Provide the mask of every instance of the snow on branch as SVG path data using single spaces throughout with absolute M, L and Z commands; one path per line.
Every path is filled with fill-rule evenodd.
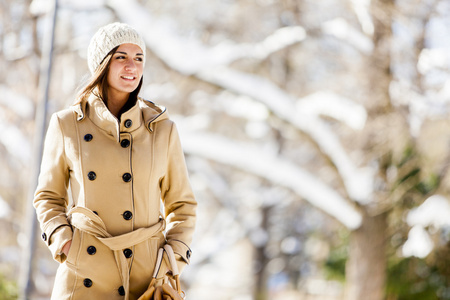
M 0 195 L 0 219 L 5 219 L 11 216 L 11 209 L 9 205 Z
M 371 36 L 374 34 L 374 25 L 369 11 L 370 1 L 372 0 L 351 0 L 352 6 L 353 9 L 361 25 L 363 31 L 366 35 Z
M 271 35 L 265 38 L 263 42 L 256 44 L 249 49 L 250 50 L 254 49 L 254 54 L 252 55 L 256 58 L 263 59 L 273 53 L 293 44 L 301 41 L 306 38 L 306 32 L 303 27 L 297 26 L 292 26 L 290 27 L 285 27 L 278 29 Z
M 243 58 L 250 57 L 258 59 L 264 59 L 272 53 L 282 49 L 305 39 L 306 33 L 302 27 L 298 26 L 286 27 L 278 29 L 271 35 L 265 38 L 262 42 L 254 44 L 235 44 L 230 41 L 225 42 L 213 47 L 207 47 L 197 40 L 190 38 L 185 38 L 178 35 L 173 29 L 169 20 L 158 21 L 153 17 L 149 11 L 135 1 L 128 1 L 126 6 L 123 5 L 123 1 L 115 0 L 109 0 L 108 5 L 113 8 L 120 19 L 136 28 L 140 32 L 142 32 L 148 48 L 172 68 L 186 75 L 192 75 L 200 71 L 200 70 L 222 65 L 227 65 L 238 59 Z
M 362 130 L 365 125 L 367 117 L 367 113 L 364 107 L 346 98 L 342 97 L 330 92 L 320 91 L 322 92 L 317 92 L 298 100 L 296 105 L 296 109 L 303 114 L 320 116 L 318 115 L 322 115 L 330 117 L 340 121 L 355 130 Z
M 421 205 L 411 210 L 408 214 L 406 220 L 408 224 L 412 227 L 408 235 L 408 239 L 402 247 L 402 253 L 404 257 L 415 256 L 420 258 L 424 258 L 434 249 L 434 243 L 426 228 L 433 227 L 433 231 L 439 229 L 450 228 L 450 203 L 448 199 L 441 195 L 433 195 L 425 200 Z
M 0 109 L 0 128 L 2 128 L 2 133 L 0 136 L 0 144 L 4 146 L 8 152 L 10 156 L 15 158 L 19 162 L 25 164 L 29 163 L 31 156 L 31 146 L 28 138 L 22 132 L 18 127 L 10 124 L 11 123 L 4 120 L 7 120 L 4 110 Z
M 336 37 L 336 38 L 344 40 L 357 49 L 363 53 L 369 56 L 372 52 L 374 47 L 372 40 L 351 26 L 345 19 L 341 18 L 336 18 L 336 19 L 326 22 L 322 25 L 322 29 L 324 33 L 329 34 Z
M 21 118 L 25 120 L 31 120 L 34 116 L 34 105 L 32 100 L 17 92 L 12 89 L 6 85 L 0 84 L 0 105 L 5 107 L 12 112 Z
M 16 126 L 9 121 L 12 115 L 16 116 L 22 120 L 31 120 L 33 117 L 33 111 L 34 109 L 32 100 L 18 93 L 5 85 L 0 85 L 0 128 L 2 128 L 2 133 L 0 136 L 0 142 L 12 157 L 25 164 L 29 161 L 31 155 L 29 138 Z
M 199 156 L 246 171 L 266 179 L 277 185 L 287 187 L 316 207 L 317 207 L 334 217 L 350 229 L 355 229 L 360 226 L 362 218 L 361 214 L 349 203 L 336 192 L 318 179 L 312 175 L 296 166 L 292 162 L 265 152 L 255 146 L 248 144 L 236 142 L 220 136 L 211 134 L 196 132 L 182 131 L 180 135 L 182 139 L 183 148 L 186 153 Z M 180 130 L 186 126 L 179 126 Z
M 262 77 L 233 70 L 225 65 L 240 57 L 262 57 L 305 38 L 304 30 L 297 27 L 280 29 L 257 45 L 225 45 L 208 48 L 198 41 L 181 37 L 176 34 L 166 22 L 158 21 L 143 7 L 135 1 L 129 1 L 125 7 L 117 0 L 109 0 L 109 4 L 115 11 L 120 19 L 132 25 L 142 32 L 148 48 L 172 68 L 184 74 L 193 75 L 203 80 L 217 85 L 223 88 L 252 98 L 266 105 L 274 114 L 290 123 L 300 130 L 310 135 L 312 139 L 316 141 L 322 152 L 331 159 L 343 179 L 347 191 L 351 199 L 364 204 L 369 203 L 372 190 L 372 177 L 370 171 L 356 168 L 343 148 L 339 140 L 326 124 L 315 114 L 302 113 L 295 108 L 296 99 L 285 92 L 270 81 Z M 365 111 L 359 108 L 347 111 L 347 117 L 352 118 L 351 114 L 355 114 L 359 127 L 365 119 Z M 335 97 L 340 104 L 342 98 Z
M 348 156 L 345 150 L 336 136 L 324 122 L 315 114 L 298 111 L 294 105 L 295 99 L 286 93 L 271 82 L 264 78 L 223 67 L 219 67 L 214 69 L 201 72 L 197 76 L 205 81 L 213 83 L 240 94 L 246 95 L 266 105 L 274 114 L 290 123 L 300 130 L 308 134 L 317 144 L 323 153 L 329 157 L 335 165 L 343 180 L 350 198 L 363 204 L 370 202 L 370 196 L 373 189 L 372 185 L 373 177 L 369 169 L 360 169 L 356 168 Z M 363 126 L 366 118 L 366 111 L 360 106 L 353 104 L 353 108 L 347 111 L 347 119 L 354 119 L 355 126 Z M 342 103 L 345 107 L 349 107 L 350 100 L 340 97 L 332 97 L 338 106 Z M 315 111 L 321 113 L 325 109 Z M 302 102 L 299 102 L 301 107 Z
M 423 227 L 433 226 L 434 228 L 438 229 L 446 227 L 450 227 L 450 201 L 443 196 L 439 195 L 433 195 L 428 198 L 419 206 L 413 209 L 408 213 L 406 221 L 411 226 L 419 225 Z

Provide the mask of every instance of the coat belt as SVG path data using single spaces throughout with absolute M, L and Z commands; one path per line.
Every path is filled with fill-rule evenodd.
M 165 221 L 163 218 L 157 223 L 149 227 L 136 229 L 136 230 L 117 236 L 113 236 L 107 232 L 105 224 L 101 218 L 91 210 L 85 207 L 73 207 L 67 214 L 71 221 L 72 226 L 99 239 L 104 244 L 112 250 L 113 250 L 116 262 L 126 295 L 124 299 L 129 300 L 129 279 L 128 262 L 122 252 L 123 249 L 128 248 L 156 236 L 157 234 L 165 229 Z

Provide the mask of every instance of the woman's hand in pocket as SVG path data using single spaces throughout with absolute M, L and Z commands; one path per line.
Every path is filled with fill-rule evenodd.
M 71 246 L 72 240 L 71 240 L 69 241 L 64 245 L 62 249 L 62 253 L 64 253 L 67 257 Z

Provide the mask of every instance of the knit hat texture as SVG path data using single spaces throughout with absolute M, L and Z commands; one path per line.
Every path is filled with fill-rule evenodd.
M 103 60 L 110 51 L 121 44 L 128 43 L 134 44 L 140 47 L 144 55 L 144 64 L 145 62 L 145 55 L 146 49 L 145 42 L 135 29 L 128 25 L 123 23 L 115 22 L 102 27 L 98 30 L 92 38 L 89 45 L 87 57 L 89 70 L 93 75 Z

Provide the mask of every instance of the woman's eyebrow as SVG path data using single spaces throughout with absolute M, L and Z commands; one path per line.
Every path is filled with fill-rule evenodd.
M 114 53 L 118 53 L 128 55 L 128 53 L 121 51 L 117 51 Z M 136 53 L 136 55 L 140 56 L 141 54 L 143 57 L 143 53 Z

